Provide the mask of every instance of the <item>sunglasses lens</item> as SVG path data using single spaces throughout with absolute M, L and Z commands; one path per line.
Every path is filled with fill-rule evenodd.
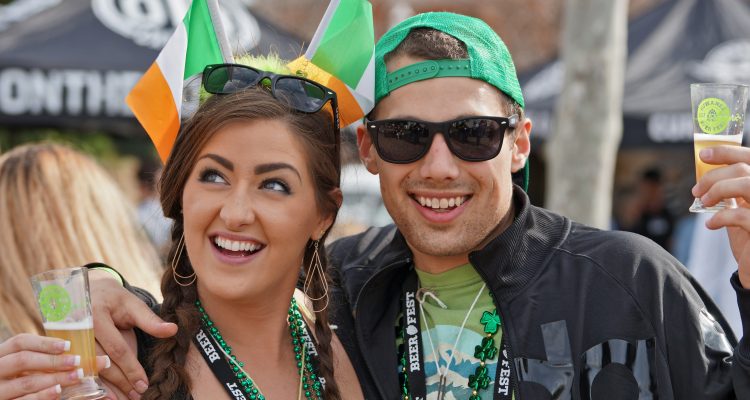
M 223 65 L 211 70 L 205 78 L 203 85 L 206 91 L 215 94 L 229 94 L 255 85 L 261 75 L 258 71 L 246 67 L 238 66 Z
M 381 124 L 377 125 L 374 132 L 377 137 L 377 145 L 380 156 L 386 161 L 395 162 L 410 162 L 419 158 L 430 144 L 430 136 L 429 131 L 424 124 L 414 121 L 388 121 Z
M 316 112 L 321 109 L 327 100 L 327 93 L 323 88 L 310 82 L 292 77 L 281 77 L 276 82 L 274 94 L 278 98 L 286 102 L 294 108 L 300 111 L 307 112 Z
M 495 157 L 498 153 L 502 145 L 503 139 L 507 124 L 492 119 L 480 118 L 467 118 L 452 123 L 450 129 L 449 136 L 450 144 L 454 153 L 459 157 L 465 160 L 474 161 L 484 161 Z

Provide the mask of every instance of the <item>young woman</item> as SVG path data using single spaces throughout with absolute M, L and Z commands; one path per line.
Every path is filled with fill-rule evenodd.
M 183 398 L 215 398 L 228 395 L 234 398 L 263 399 L 354 399 L 362 397 L 353 368 L 327 323 L 327 288 L 324 240 L 340 206 L 338 135 L 334 94 L 314 82 L 291 76 L 280 76 L 236 64 L 207 67 L 203 84 L 206 91 L 217 93 L 206 100 L 182 129 L 164 169 L 160 183 L 162 205 L 166 215 L 174 220 L 173 245 L 169 257 L 173 265 L 161 281 L 164 300 L 159 313 L 165 320 L 178 324 L 178 334 L 169 339 L 141 340 L 139 354 L 148 354 L 149 389 L 143 394 L 144 399 Z M 294 295 L 301 267 L 304 271 L 306 295 L 295 301 Z M 305 309 L 314 310 L 308 318 L 303 316 Z
M 181 129 L 160 179 L 161 202 L 166 216 L 174 220 L 170 265 L 162 280 L 163 303 L 158 311 L 163 319 L 177 324 L 179 333 L 168 339 L 157 339 L 139 336 L 139 353 L 148 373 L 148 387 L 142 399 L 212 399 L 216 398 L 275 399 L 357 399 L 363 397 L 351 364 L 341 344 L 328 326 L 325 239 L 341 203 L 337 109 L 333 92 L 316 83 L 295 76 L 277 75 L 239 65 L 207 66 L 202 84 L 212 94 Z M 294 292 L 302 271 L 304 278 L 304 294 Z

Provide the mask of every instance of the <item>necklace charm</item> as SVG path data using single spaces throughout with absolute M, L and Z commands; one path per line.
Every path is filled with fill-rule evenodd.
M 480 364 L 476 369 L 474 374 L 470 375 L 468 384 L 473 390 L 469 400 L 481 400 L 481 396 L 478 394 L 479 390 L 487 389 L 491 380 L 488 374 L 488 370 L 486 366 L 486 360 L 493 359 L 497 356 L 498 350 L 495 344 L 494 336 L 499 329 L 501 322 L 496 309 L 491 312 L 485 311 L 480 319 L 480 323 L 484 325 L 484 331 L 487 335 L 482 340 L 481 345 L 475 346 L 475 351 L 474 356 L 480 360 Z

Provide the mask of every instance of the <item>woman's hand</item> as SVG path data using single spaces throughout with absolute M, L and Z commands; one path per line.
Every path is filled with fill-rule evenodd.
M 21 398 L 26 399 L 58 399 L 62 387 L 77 383 L 83 375 L 83 370 L 79 368 L 80 356 L 62 354 L 70 348 L 70 342 L 55 338 L 29 334 L 20 334 L 0 343 L 0 400 Z M 101 369 L 106 367 L 109 363 L 108 357 L 97 357 L 97 367 Z

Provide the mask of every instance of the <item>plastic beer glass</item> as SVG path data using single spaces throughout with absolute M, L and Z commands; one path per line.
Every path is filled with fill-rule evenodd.
M 106 393 L 97 375 L 95 343 L 89 290 L 88 269 L 84 267 L 52 270 L 32 276 L 31 281 L 42 319 L 46 335 L 70 341 L 70 350 L 64 354 L 80 355 L 80 366 L 83 370 L 84 376 L 78 384 L 62 388 L 61 399 L 65 400 L 74 399 L 78 400 L 103 398 Z
M 748 86 L 735 84 L 700 83 L 690 85 L 694 139 L 694 148 L 696 172 L 696 180 L 700 180 L 705 173 L 723 166 L 706 164 L 699 158 L 699 152 L 705 148 L 722 145 L 741 146 L 743 135 L 744 124 L 748 93 Z M 695 212 L 715 212 L 727 208 L 736 208 L 736 199 L 726 199 L 711 207 L 705 207 L 697 197 L 688 211 Z

